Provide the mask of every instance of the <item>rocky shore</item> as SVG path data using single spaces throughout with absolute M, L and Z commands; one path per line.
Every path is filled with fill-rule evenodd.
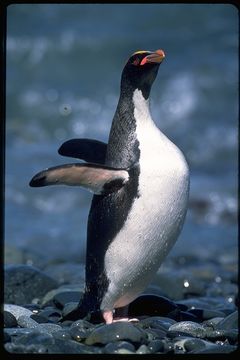
M 130 322 L 117 322 L 110 325 L 92 323 L 83 319 L 72 321 L 66 320 L 62 322 L 62 316 L 67 314 L 77 303 L 83 291 L 84 285 L 84 265 L 76 263 L 66 263 L 59 261 L 48 263 L 41 262 L 38 257 L 23 250 L 6 247 L 5 252 L 4 327 L 4 347 L 8 353 L 91 354 L 155 354 L 170 353 L 174 354 L 231 353 L 238 348 L 237 252 L 233 249 L 223 254 L 212 254 L 203 259 L 195 256 L 180 256 L 167 259 L 144 294 L 134 301 L 129 308 L 129 316 L 139 320 Z

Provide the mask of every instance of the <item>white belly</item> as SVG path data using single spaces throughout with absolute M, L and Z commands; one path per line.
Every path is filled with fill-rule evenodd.
M 187 209 L 189 182 L 189 173 L 187 164 L 181 152 L 155 125 L 152 120 L 146 121 L 146 116 L 150 116 L 149 113 L 136 113 L 135 117 L 145 120 L 137 122 L 137 137 L 139 141 L 140 155 L 140 171 L 138 192 L 140 196 L 135 199 L 124 226 L 112 242 L 105 255 L 105 268 L 107 276 L 110 280 L 109 288 L 100 307 L 105 310 L 127 305 L 143 291 L 174 244 L 181 230 Z

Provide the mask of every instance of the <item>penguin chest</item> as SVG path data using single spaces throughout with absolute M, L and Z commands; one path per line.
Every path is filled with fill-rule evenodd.
M 123 227 L 111 243 L 105 255 L 105 269 L 110 282 L 108 292 L 103 302 L 104 306 L 112 306 L 117 307 L 126 305 L 136 297 L 147 285 L 174 243 L 181 229 L 186 212 L 188 195 L 188 168 L 184 158 L 179 149 L 166 138 L 152 123 L 150 126 L 140 125 L 137 129 L 137 137 L 139 142 L 140 156 L 139 162 L 140 170 L 138 182 L 138 197 L 135 198 Z

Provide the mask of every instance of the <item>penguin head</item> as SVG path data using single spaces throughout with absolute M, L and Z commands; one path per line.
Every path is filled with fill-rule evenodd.
M 144 97 L 146 99 L 148 98 L 150 93 L 151 87 L 157 75 L 158 70 L 160 65 L 162 61 L 165 57 L 164 50 L 156 50 L 155 52 L 147 51 L 138 51 L 132 54 L 128 60 L 123 70 L 122 75 L 121 87 L 124 92 L 133 91 L 137 89 L 141 90 Z

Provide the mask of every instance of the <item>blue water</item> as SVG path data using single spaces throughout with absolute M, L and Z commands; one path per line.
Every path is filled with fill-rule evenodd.
M 184 229 L 171 255 L 192 251 L 207 255 L 237 247 L 237 178 L 238 80 L 238 11 L 233 5 L 207 4 L 145 4 L 119 5 L 114 4 L 24 5 L 9 5 L 7 16 L 7 75 L 6 161 L 5 222 L 5 242 L 37 251 L 48 257 L 61 257 L 67 259 L 84 258 L 87 216 L 92 195 L 78 188 L 63 187 L 31 188 L 27 185 L 35 173 L 47 167 L 75 161 L 58 155 L 57 150 L 61 143 L 71 138 L 86 137 L 107 141 L 111 123 L 118 99 L 120 75 L 127 58 L 136 50 L 145 49 L 151 50 L 164 49 L 166 56 L 152 90 L 151 107 L 154 120 L 166 135 L 177 144 L 186 156 L 191 170 L 190 205 Z M 202 208 L 195 203 L 203 202 L 208 205 Z

